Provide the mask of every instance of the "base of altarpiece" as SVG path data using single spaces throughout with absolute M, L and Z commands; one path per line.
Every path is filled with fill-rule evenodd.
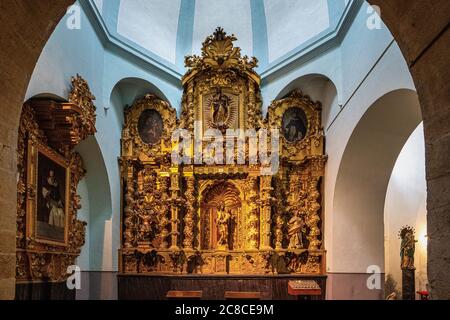
M 163 275 L 121 274 L 118 277 L 118 296 L 119 300 L 162 300 L 166 299 L 167 292 L 176 290 L 181 291 L 203 291 L 202 300 L 224 300 L 226 291 L 243 292 L 260 292 L 263 300 L 297 300 L 297 297 L 289 295 L 288 290 L 288 285 L 289 281 L 303 280 L 315 280 L 322 290 L 322 295 L 319 299 L 324 300 L 326 295 L 326 282 L 327 276 L 323 275 L 294 275 L 290 274 L 284 275 L 192 275 Z
M 70 290 L 68 289 L 66 281 L 60 282 L 51 282 L 41 281 L 39 282 L 20 282 L 16 283 L 16 289 L 15 300 L 21 301 L 25 300 L 76 300 L 76 290 Z

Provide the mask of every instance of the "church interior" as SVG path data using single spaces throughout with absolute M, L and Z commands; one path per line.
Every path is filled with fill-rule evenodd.
M 450 93 L 449 38 L 450 2 L 438 0 L 432 6 L 428 1 L 298 0 L 43 0 L 30 2 L 23 0 L 1 5 L 0 97 L 0 300 L 161 300 L 185 298 L 207 300 L 239 299 L 276 300 L 450 300 Z

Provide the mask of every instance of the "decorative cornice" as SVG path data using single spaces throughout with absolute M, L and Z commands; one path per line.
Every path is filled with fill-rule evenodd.
M 91 92 L 88 84 L 80 75 L 71 78 L 72 88 L 68 98 L 68 102 L 58 102 L 53 100 L 43 99 L 32 99 L 26 104 L 31 107 L 39 124 L 41 130 L 45 132 L 47 136 L 49 144 L 57 149 L 63 149 L 67 146 L 73 148 L 88 137 L 96 133 L 96 108 L 94 104 L 95 98 Z

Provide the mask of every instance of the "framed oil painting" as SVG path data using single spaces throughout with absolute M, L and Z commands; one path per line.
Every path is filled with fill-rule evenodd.
M 29 165 L 28 172 L 31 173 L 28 178 L 33 190 L 33 197 L 29 197 L 28 212 L 28 228 L 29 233 L 35 241 L 50 244 L 65 246 L 67 245 L 68 231 L 70 192 L 69 188 L 70 184 L 70 170 L 69 165 L 65 158 L 44 145 L 30 143 L 29 150 Z
M 164 129 L 163 120 L 159 112 L 153 109 L 145 109 L 141 114 L 138 121 L 138 129 L 139 135 L 142 141 L 147 144 L 152 145 L 156 145 L 154 144 L 160 143 L 163 133 Z
M 301 109 L 297 107 L 291 107 L 287 109 L 283 116 L 282 123 L 283 134 L 285 138 L 288 142 L 293 143 L 303 140 L 307 136 L 308 124 L 307 118 L 305 112 Z

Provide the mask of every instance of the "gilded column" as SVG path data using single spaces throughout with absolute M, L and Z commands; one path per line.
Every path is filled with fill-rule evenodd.
M 270 250 L 272 249 L 270 241 L 271 239 L 271 217 L 272 193 L 273 190 L 272 185 L 272 176 L 262 176 L 260 179 L 260 192 L 261 196 L 260 207 L 260 250 Z
M 161 203 L 162 205 L 161 209 L 159 222 L 161 231 L 160 238 L 161 236 L 161 240 L 160 249 L 168 249 L 168 238 L 170 235 L 169 229 L 170 221 L 168 218 L 168 210 L 170 205 L 169 186 L 169 181 L 170 177 L 168 173 L 161 173 L 159 179 L 159 186 L 161 194 Z
M 259 242 L 259 214 L 258 177 L 250 177 L 247 183 L 248 197 L 247 196 L 248 208 L 248 215 L 246 221 L 246 236 L 246 250 L 257 250 Z
M 188 130 L 192 132 L 194 130 L 195 110 L 196 110 L 194 102 L 194 81 L 190 81 L 188 84 L 187 91 L 185 94 L 184 98 L 183 107 L 183 114 L 182 118 L 181 127 Z
M 255 121 L 256 115 L 256 101 L 254 85 L 253 81 L 250 78 L 248 81 L 248 96 L 247 117 L 247 128 L 250 129 L 256 129 L 256 125 Z
M 193 250 L 194 237 L 195 217 L 195 199 L 196 201 L 195 192 L 195 178 L 191 172 L 189 175 L 185 177 L 186 181 L 186 192 L 185 196 L 186 202 L 186 209 L 184 219 L 184 238 L 183 245 L 185 249 L 189 250 Z
M 284 187 L 282 182 L 282 178 L 277 177 L 276 180 L 276 184 L 275 193 L 276 191 L 275 199 L 277 204 L 277 208 L 275 224 L 275 235 L 274 233 L 275 250 L 279 250 L 283 249 L 283 243 L 284 235 L 283 231 L 285 223 L 284 222 L 284 211 L 285 209 L 283 196 L 284 192 L 283 193 Z
M 171 221 L 172 225 L 171 236 L 171 245 L 170 250 L 179 250 L 179 245 L 178 247 L 180 233 L 179 230 L 179 206 L 181 202 L 180 195 L 180 180 L 178 168 L 171 168 L 170 178 L 171 180 L 171 185 L 170 189 L 171 193 Z
M 135 221 L 134 204 L 135 200 L 134 198 L 133 175 L 133 168 L 129 160 L 122 160 L 121 162 L 123 175 L 124 175 L 126 186 L 125 196 L 124 217 L 123 243 L 124 248 L 129 248 L 134 246 L 136 240 L 135 237 Z
M 306 224 L 310 230 L 308 235 L 309 245 L 308 249 L 311 251 L 315 251 L 320 249 L 322 242 L 320 239 L 321 231 L 319 227 L 320 217 L 319 211 L 321 207 L 320 203 L 318 202 L 320 197 L 320 193 L 318 189 L 319 183 L 319 177 L 313 177 L 309 180 L 308 189 L 308 195 L 307 202 L 308 212 L 306 222 Z

